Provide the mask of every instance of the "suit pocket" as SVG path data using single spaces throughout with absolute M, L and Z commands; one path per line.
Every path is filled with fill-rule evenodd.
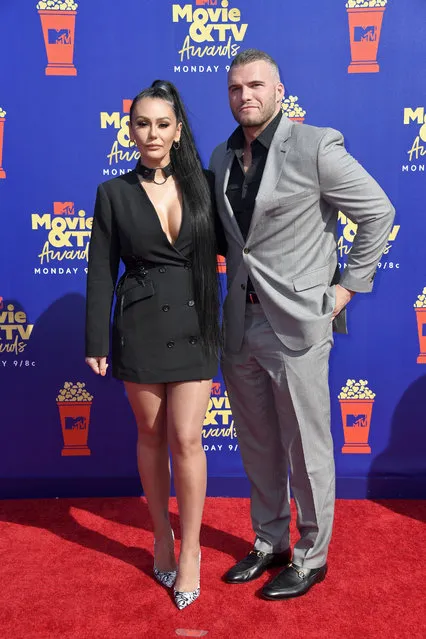
M 316 269 L 307 273 L 302 274 L 293 278 L 293 285 L 295 291 L 303 291 L 314 287 L 320 285 L 328 285 L 329 277 L 329 265 Z
M 151 280 L 144 280 L 129 289 L 123 291 L 121 294 L 121 298 L 120 303 L 123 310 L 132 304 L 151 297 L 154 295 L 155 291 L 153 283 Z
M 267 215 L 274 215 L 285 214 L 294 210 L 304 204 L 315 193 L 311 190 L 305 190 L 289 195 L 276 196 L 266 212 Z

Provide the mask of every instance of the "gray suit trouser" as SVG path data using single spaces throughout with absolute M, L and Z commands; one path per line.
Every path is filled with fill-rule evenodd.
M 330 403 L 328 377 L 329 354 L 333 344 L 332 327 L 321 342 L 301 351 L 292 351 L 284 346 L 276 336 L 264 314 L 260 304 L 246 306 L 244 342 L 239 353 L 224 353 L 222 369 L 227 388 L 244 466 L 251 485 L 251 513 L 253 529 L 256 535 L 255 549 L 265 552 L 279 552 L 289 547 L 290 502 L 289 479 L 297 510 L 297 526 L 301 537 L 294 546 L 293 563 L 306 568 L 319 568 L 325 563 L 332 530 L 335 494 L 335 481 L 333 445 L 330 429 Z

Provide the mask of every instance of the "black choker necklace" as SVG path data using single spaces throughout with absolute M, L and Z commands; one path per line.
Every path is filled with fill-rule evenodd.
M 174 172 L 171 161 L 167 166 L 163 167 L 159 167 L 151 168 L 147 167 L 140 162 L 138 162 L 134 170 L 145 179 L 153 182 L 158 185 L 164 184 L 167 180 Z M 165 178 L 163 182 L 156 182 L 155 178 L 157 169 L 163 171 Z

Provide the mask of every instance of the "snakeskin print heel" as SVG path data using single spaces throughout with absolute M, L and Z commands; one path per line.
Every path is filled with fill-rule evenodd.
M 200 581 L 199 579 L 198 586 L 195 590 L 190 592 L 186 592 L 178 591 L 174 588 L 174 598 L 177 608 L 181 610 L 185 608 L 197 600 L 200 595 Z M 201 560 L 201 551 L 199 557 L 199 567 Z
M 159 583 L 167 588 L 171 588 L 174 584 L 176 580 L 177 574 L 177 570 L 171 571 L 161 571 L 156 567 L 154 562 L 153 574 L 155 578 Z M 155 543 L 156 543 L 154 538 L 154 556 L 155 554 Z M 174 542 L 174 534 L 172 529 L 172 537 Z

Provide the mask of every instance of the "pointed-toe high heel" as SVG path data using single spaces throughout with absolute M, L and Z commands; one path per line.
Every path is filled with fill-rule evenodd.
M 177 570 L 169 571 L 162 571 L 158 569 L 155 565 L 155 558 L 154 563 L 153 573 L 155 578 L 159 583 L 167 588 L 171 588 L 174 584 L 176 580 L 177 574 Z M 155 547 L 156 543 L 154 538 L 154 556 L 155 554 Z M 174 542 L 174 535 L 172 529 L 172 537 Z
M 185 608 L 197 600 L 200 595 L 200 579 L 199 579 L 197 588 L 193 591 L 189 592 L 177 591 L 174 587 L 174 597 L 175 603 L 179 610 L 181 610 Z M 201 556 L 201 551 L 199 557 L 199 566 L 200 568 Z

